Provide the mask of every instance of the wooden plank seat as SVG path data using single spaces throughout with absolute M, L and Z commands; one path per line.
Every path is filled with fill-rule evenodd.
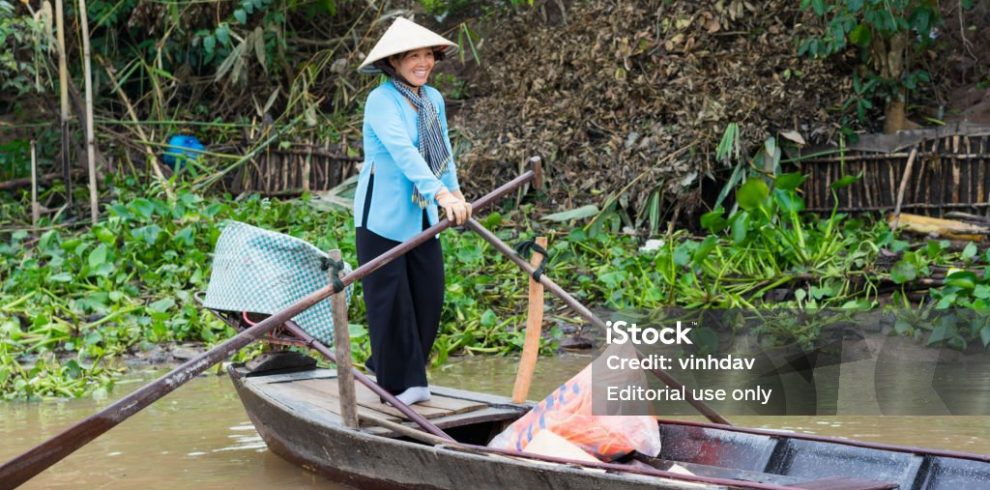
M 309 371 L 249 378 L 247 383 L 258 384 L 260 390 L 275 399 L 290 400 L 313 410 L 323 410 L 338 416 L 340 410 L 338 381 L 334 370 L 326 369 L 317 369 Z M 434 393 L 430 401 L 411 406 L 417 413 L 429 419 L 442 419 L 488 408 L 488 404 L 484 402 L 451 396 L 440 393 Z M 400 422 L 405 420 L 401 413 L 393 407 L 382 403 L 377 395 L 365 386 L 356 384 L 358 414 Z

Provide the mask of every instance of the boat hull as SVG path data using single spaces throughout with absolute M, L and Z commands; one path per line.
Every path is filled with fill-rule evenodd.
M 434 447 L 330 425 L 317 423 L 257 391 L 245 386 L 241 377 L 231 372 L 238 393 L 252 422 L 269 449 L 282 458 L 334 481 L 358 488 L 391 489 L 465 489 L 478 490 L 514 488 L 555 488 L 577 490 L 607 488 L 617 490 L 646 489 L 696 490 L 700 488 L 725 488 L 718 486 L 703 486 L 633 474 L 608 474 L 597 471 L 502 457 L 476 454 L 442 447 Z
M 477 393 L 437 388 L 430 406 L 416 406 L 421 415 L 432 415 L 434 423 L 464 445 L 459 447 L 426 444 L 406 439 L 386 428 L 371 426 L 354 429 L 345 427 L 337 414 L 336 374 L 327 370 L 307 369 L 287 374 L 259 375 L 234 366 L 228 370 L 248 415 L 270 450 L 287 460 L 330 479 L 356 488 L 489 489 L 515 488 L 608 489 L 687 489 L 727 487 L 671 479 L 665 476 L 622 471 L 614 472 L 506 456 L 471 450 L 471 445 L 481 446 L 529 408 L 503 398 Z M 659 458 L 636 459 L 661 470 L 675 463 L 712 482 L 755 482 L 799 488 L 842 490 L 890 489 L 915 490 L 962 490 L 990 488 L 990 456 L 835 439 L 817 436 L 679 421 L 662 421 L 659 426 L 664 444 Z M 398 415 L 369 392 L 358 396 L 359 411 L 378 418 Z

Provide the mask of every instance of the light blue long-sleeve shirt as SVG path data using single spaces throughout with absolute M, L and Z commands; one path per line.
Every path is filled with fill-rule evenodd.
M 418 150 L 419 136 L 417 126 L 418 113 L 397 89 L 390 79 L 370 92 L 364 109 L 363 138 L 365 159 L 359 177 L 354 204 L 355 224 L 386 238 L 397 241 L 404 241 L 422 231 L 422 209 L 412 199 L 414 185 L 430 204 L 425 208 L 431 225 L 438 221 L 438 209 L 435 199 L 437 192 L 444 188 L 452 192 L 460 190 L 453 159 L 439 179 L 435 176 Z M 444 143 L 452 155 L 443 97 L 435 88 L 424 85 L 420 89 L 425 92 L 438 110 Z M 368 186 L 373 171 L 374 177 L 370 202 L 366 203 Z

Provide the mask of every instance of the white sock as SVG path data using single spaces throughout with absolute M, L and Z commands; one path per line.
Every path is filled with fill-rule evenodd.
M 418 387 L 411 387 L 395 397 L 407 405 L 412 405 L 421 402 L 427 401 L 430 399 L 431 395 L 429 388 L 424 386 Z

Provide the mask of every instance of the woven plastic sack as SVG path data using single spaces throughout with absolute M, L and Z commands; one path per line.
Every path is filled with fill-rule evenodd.
M 592 365 L 588 364 L 582 371 L 559 387 L 524 416 L 513 423 L 489 443 L 490 447 L 519 451 L 523 451 L 539 431 L 548 429 L 600 459 L 610 461 L 630 453 L 635 450 L 651 456 L 659 454 L 661 447 L 660 435 L 656 419 L 650 416 L 626 416 L 592 415 Z
M 313 292 L 329 285 L 328 268 L 329 256 L 304 240 L 234 221 L 226 221 L 215 247 L 211 275 L 203 306 L 213 309 L 239 312 L 244 311 L 271 315 L 283 310 Z M 329 297 L 292 318 L 302 329 L 326 345 L 332 345 L 333 334 L 332 307 Z M 352 287 L 347 287 L 346 292 L 348 303 L 352 292 Z M 345 263 L 344 272 L 352 270 Z

